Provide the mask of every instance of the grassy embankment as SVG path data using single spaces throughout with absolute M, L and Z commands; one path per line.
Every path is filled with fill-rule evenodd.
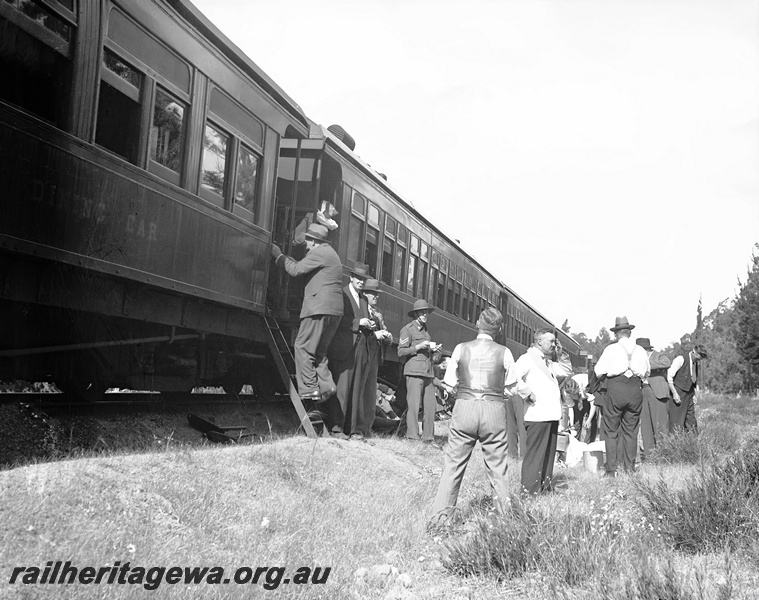
M 759 400 L 706 397 L 699 406 L 700 438 L 670 438 L 636 476 L 602 480 L 579 466 L 559 471 L 557 493 L 523 501 L 518 500 L 518 462 L 508 472 L 514 496 L 510 512 L 502 518 L 491 511 L 479 450 L 465 479 L 460 502 L 463 524 L 451 533 L 436 538 L 425 533 L 426 520 L 442 464 L 442 452 L 398 439 L 376 438 L 376 445 L 285 436 L 250 446 L 198 449 L 171 445 L 143 454 L 111 454 L 25 466 L 0 473 L 0 597 L 21 598 L 254 598 L 475 598 L 736 599 L 759 598 L 759 452 Z M 161 583 L 155 592 L 130 584 L 21 585 L 8 583 L 14 566 L 38 566 L 61 559 L 77 566 L 106 567 L 129 561 L 131 567 L 221 566 L 227 578 L 240 566 L 285 567 L 288 578 L 300 567 L 332 567 L 325 585 L 281 584 L 276 590 L 265 590 L 263 576 L 257 585 Z M 398 570 L 379 569 L 357 578 L 357 570 L 388 563 Z M 270 588 L 278 573 L 271 571 Z

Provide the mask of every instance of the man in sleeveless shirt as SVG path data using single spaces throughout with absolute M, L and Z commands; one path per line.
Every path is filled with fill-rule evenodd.
M 633 473 L 637 451 L 637 442 L 643 398 L 642 383 L 650 375 L 650 364 L 646 351 L 631 339 L 631 331 L 635 326 L 629 323 L 626 317 L 617 317 L 615 324 L 610 330 L 615 334 L 617 341 L 605 348 L 595 367 L 596 376 L 606 376 L 608 396 L 603 415 L 606 434 L 605 442 L 606 450 L 606 476 L 616 476 L 618 464 L 620 458 L 625 472 Z
M 672 395 L 672 402 L 669 406 L 669 424 L 671 432 L 686 430 L 693 433 L 697 433 L 697 424 L 695 412 L 695 407 L 700 376 L 700 361 L 707 358 L 707 351 L 705 347 L 699 344 L 687 352 L 682 352 L 674 358 L 667 374 L 667 378 Z
M 451 418 L 443 471 L 432 511 L 431 525 L 445 525 L 449 523 L 456 504 L 460 487 L 467 465 L 476 442 L 480 441 L 490 483 L 496 498 L 496 503 L 501 509 L 508 495 L 506 479 L 507 467 L 507 449 L 505 393 L 514 393 L 516 382 L 513 357 L 510 350 L 496 343 L 493 338 L 501 328 L 503 320 L 501 313 L 495 308 L 488 308 L 481 313 L 477 322 L 478 334 L 476 340 L 456 346 L 449 360 L 443 383 L 451 392 L 455 389 L 456 399 Z

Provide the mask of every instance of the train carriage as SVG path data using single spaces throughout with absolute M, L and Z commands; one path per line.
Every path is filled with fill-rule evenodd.
M 487 306 L 497 306 L 507 319 L 500 339 L 518 356 L 531 341 L 531 331 L 549 322 L 432 223 L 353 151 L 351 137 L 340 127 L 325 128 L 309 120 L 296 103 L 186 0 L 7 0 L 0 5 L 0 186 L 3 190 L 0 253 L 0 379 L 52 380 L 74 396 L 95 397 L 111 386 L 183 392 L 197 385 L 220 385 L 233 393 L 249 382 L 266 395 L 288 383 L 276 379 L 279 349 L 271 334 L 271 318 L 291 341 L 297 326 L 302 285 L 271 266 L 269 251 L 272 240 L 294 256 L 303 251 L 293 243 L 293 230 L 328 200 L 338 209 L 339 228 L 330 235 L 348 273 L 356 262 L 367 262 L 384 292 L 381 309 L 396 336 L 416 298 L 425 297 L 437 308 L 429 327 L 447 351 L 474 334 L 477 315 Z M 383 376 L 394 382 L 401 375 L 397 355 L 387 351 Z M 579 349 L 566 335 L 562 339 L 579 367 Z

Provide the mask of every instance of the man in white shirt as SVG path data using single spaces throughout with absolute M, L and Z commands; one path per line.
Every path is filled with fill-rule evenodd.
M 672 395 L 673 404 L 669 406 L 669 421 L 670 431 L 685 430 L 697 433 L 697 423 L 695 413 L 701 360 L 707 358 L 707 352 L 705 346 L 698 344 L 691 351 L 682 353 L 674 358 L 667 374 L 667 378 Z
M 522 465 L 521 480 L 523 491 L 532 494 L 552 490 L 552 476 L 558 438 L 558 425 L 562 415 L 560 383 L 559 379 L 571 375 L 571 366 L 568 355 L 558 344 L 553 330 L 542 328 L 535 332 L 533 345 L 516 361 L 516 367 L 518 382 L 517 393 L 524 399 L 525 405 L 524 419 L 526 434 L 526 450 Z
M 450 423 L 444 466 L 438 490 L 433 504 L 431 526 L 448 524 L 456 504 L 461 483 L 475 444 L 479 439 L 487 469 L 487 474 L 496 499 L 496 506 L 503 509 L 503 503 L 508 495 L 506 476 L 507 470 L 507 452 L 505 394 L 514 392 L 516 377 L 513 358 L 510 350 L 496 343 L 493 338 L 500 330 L 503 320 L 501 313 L 491 306 L 481 313 L 477 322 L 478 334 L 475 340 L 457 345 L 449 360 L 442 384 L 450 391 L 456 390 L 456 399 Z
M 643 399 L 642 384 L 650 372 L 649 360 L 644 349 L 636 344 L 631 338 L 631 332 L 635 326 L 629 323 L 626 317 L 617 317 L 614 327 L 610 328 L 617 338 L 616 342 L 606 347 L 594 368 L 597 376 L 606 376 L 607 386 L 607 401 L 604 408 L 603 416 L 605 428 L 606 464 L 606 476 L 616 476 L 619 458 L 626 473 L 633 473 L 637 451 L 637 440 Z

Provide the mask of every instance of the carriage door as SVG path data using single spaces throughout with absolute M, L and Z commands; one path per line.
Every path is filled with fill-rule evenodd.
M 305 255 L 305 245 L 294 240 L 295 229 L 305 220 L 312 217 L 318 207 L 319 189 L 319 178 L 324 141 L 305 139 L 281 139 L 276 191 L 274 228 L 272 234 L 274 242 L 288 255 L 299 260 Z M 297 321 L 302 303 L 304 282 L 302 277 L 294 278 L 289 277 L 282 268 L 270 269 L 267 290 L 267 305 L 279 319 Z

